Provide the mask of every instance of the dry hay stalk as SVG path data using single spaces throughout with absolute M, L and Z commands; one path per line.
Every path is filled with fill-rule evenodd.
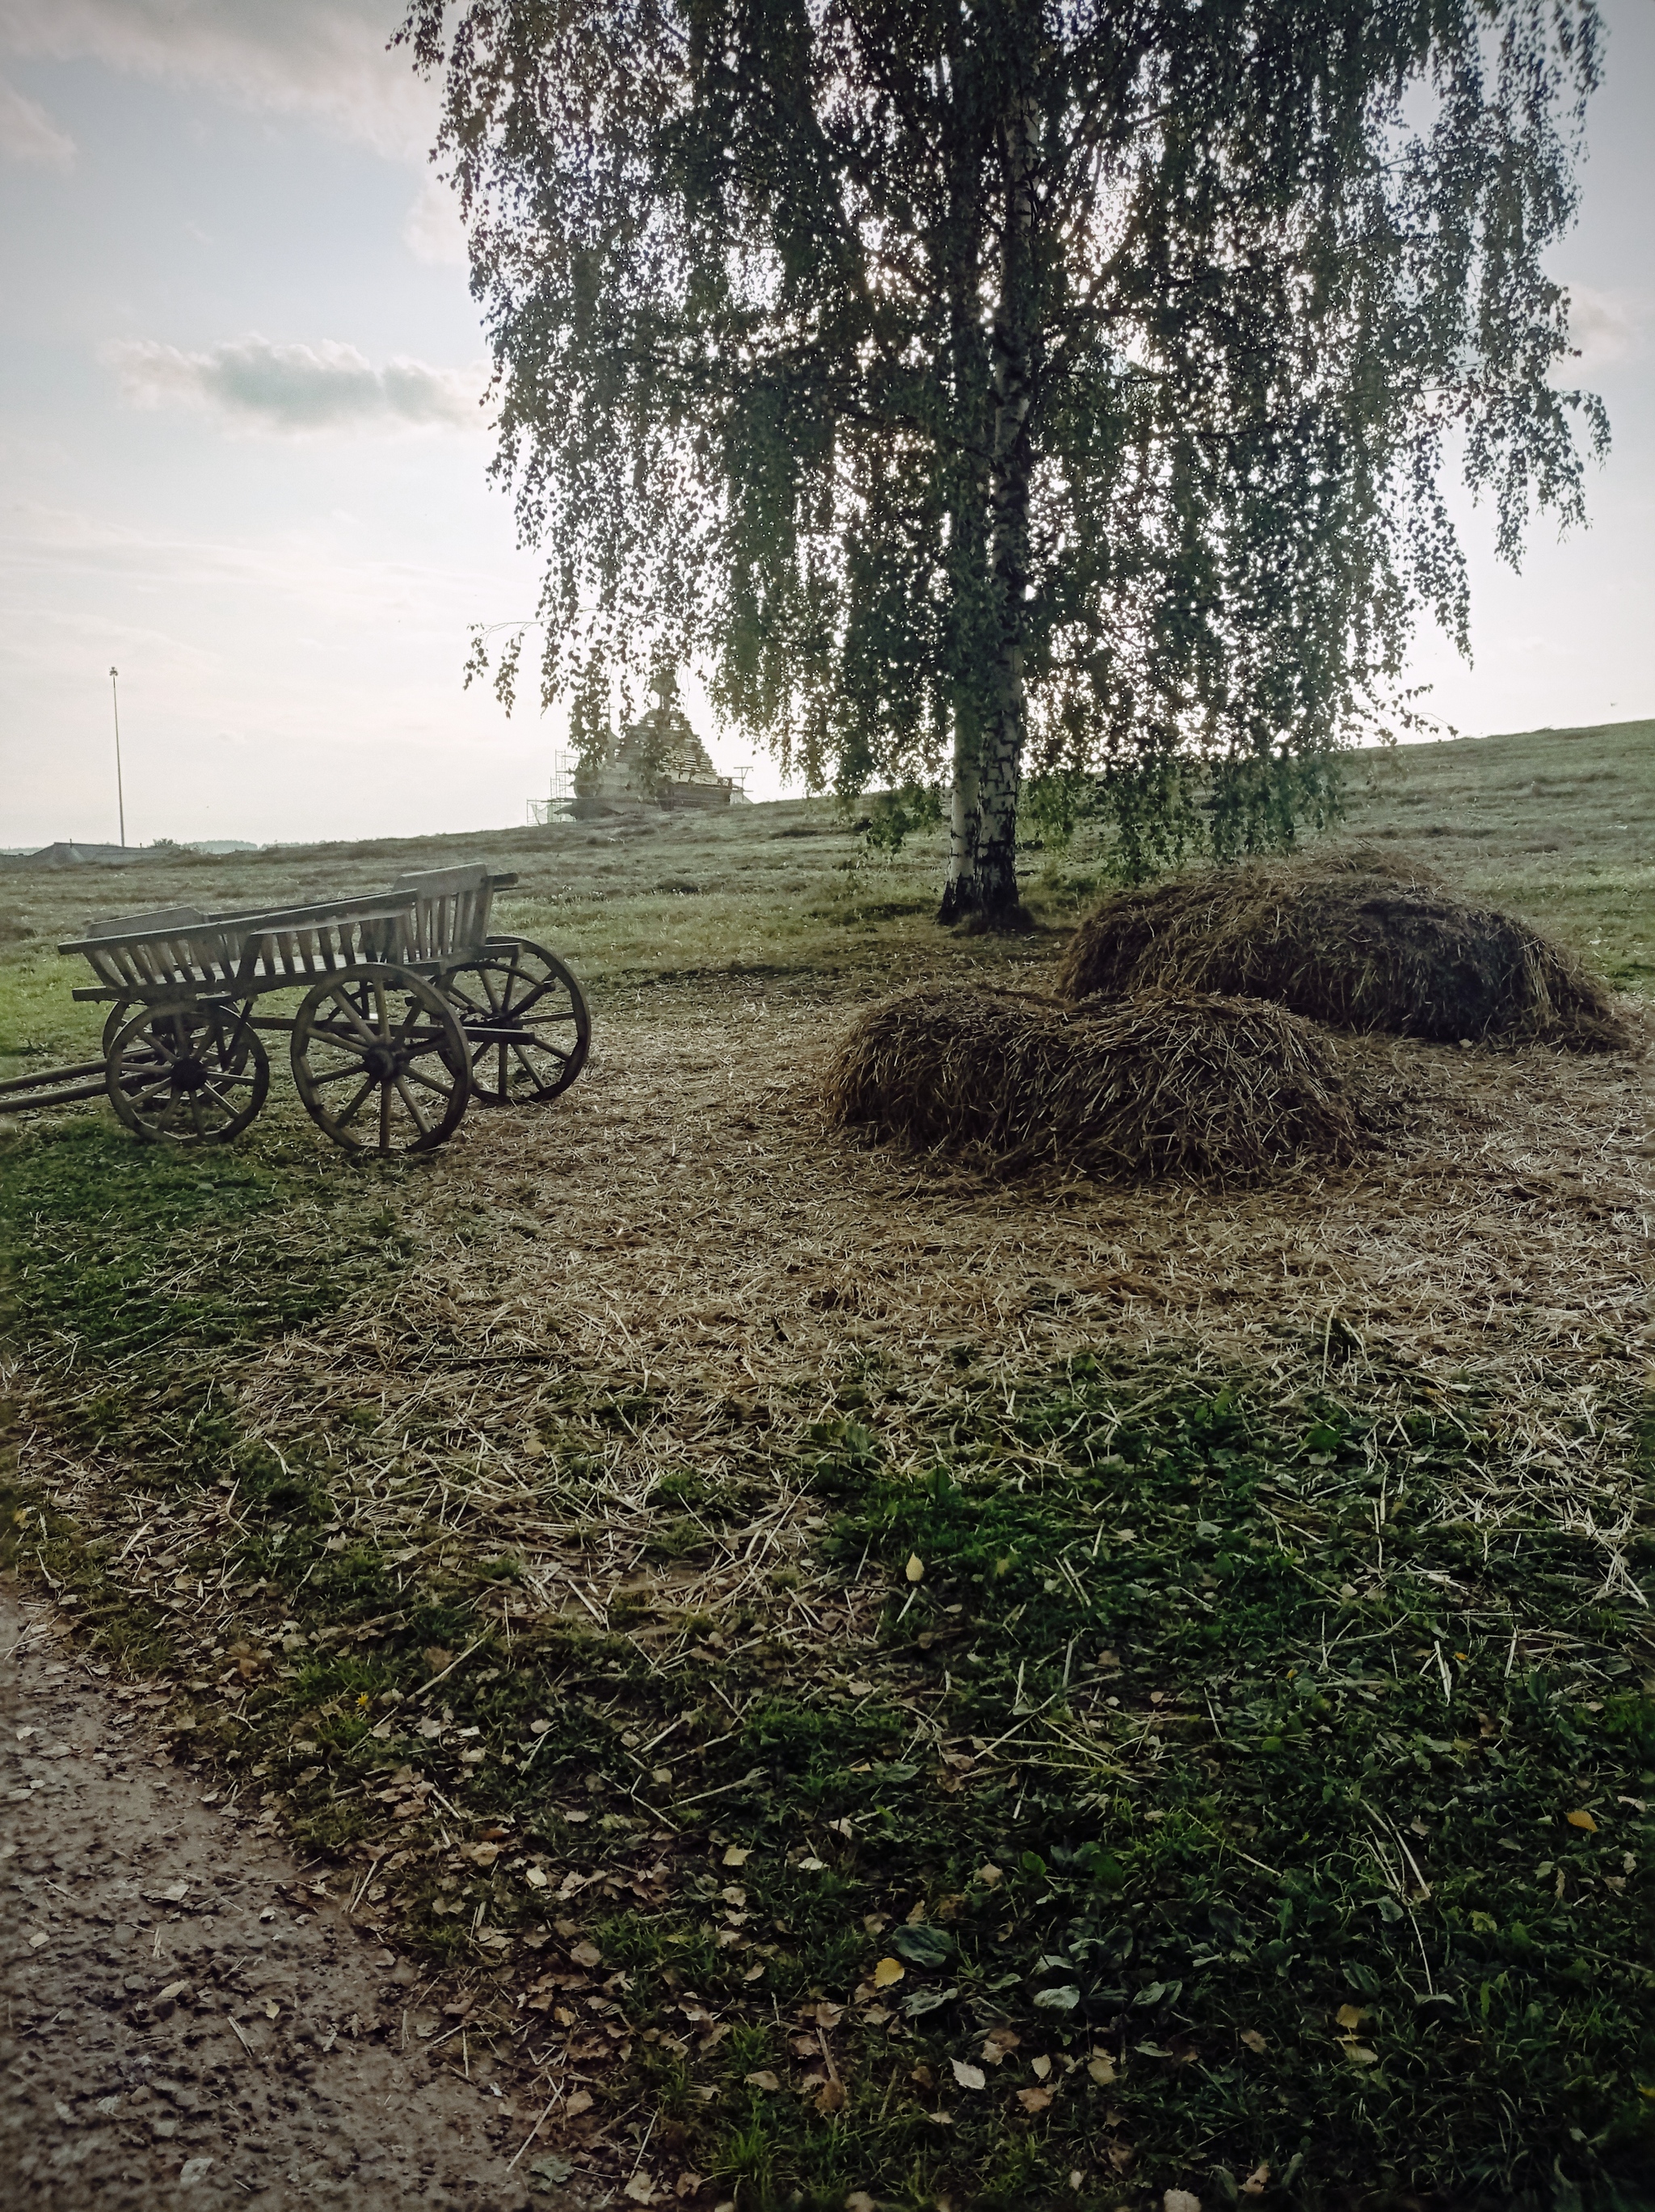
M 1439 1041 L 1495 1037 L 1592 1051 L 1628 1049 L 1631 1037 L 1612 1008 L 1606 986 L 1566 950 L 1505 913 L 1463 903 L 1424 871 L 1398 872 L 1396 859 L 1369 846 L 1278 861 L 1258 860 L 1190 874 L 1107 898 L 1080 927 L 1060 967 L 1056 988 L 1068 1000 L 1146 991 L 1213 992 L 1269 999 L 1311 1019 L 1355 1030 L 1384 1030 Z
M 1011 1167 L 1051 1158 L 1098 1175 L 1133 1177 L 1177 1173 L 1225 1181 L 1249 1181 L 1288 1167 L 1305 1153 L 1344 1161 L 1356 1152 L 1360 1127 L 1328 1041 L 1309 1023 L 1260 1000 L 1156 993 L 1070 1007 L 1031 995 L 958 988 L 911 991 L 874 1008 L 858 1022 L 829 1067 L 825 1093 L 831 1118 L 924 1148 L 966 1144 Z

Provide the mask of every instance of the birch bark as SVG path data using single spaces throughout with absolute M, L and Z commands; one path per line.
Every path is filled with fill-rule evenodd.
M 995 621 L 995 650 L 989 714 L 980 756 L 976 906 L 987 919 L 1010 919 L 1019 910 L 1015 870 L 1016 818 L 1026 729 L 1025 663 L 1031 461 L 1029 427 L 1034 369 L 1031 327 L 1037 124 L 1032 100 L 1020 92 L 1008 105 L 1001 131 L 1007 196 L 1000 285 L 992 340 L 995 400 L 990 479 L 990 594 Z

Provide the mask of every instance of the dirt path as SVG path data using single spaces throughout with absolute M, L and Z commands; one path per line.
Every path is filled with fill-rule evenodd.
M 507 2085 L 472 2062 L 470 2081 L 423 2049 L 408 2026 L 421 1994 L 419 1972 L 308 1893 L 301 1870 L 205 1797 L 64 1640 L 52 1611 L 0 1589 L 0 1717 L 5 1755 L 0 1778 L 0 1940 L 6 2013 L 0 2055 L 0 2198 L 10 2212 L 148 2212 L 158 2207 L 357 2208 L 368 2212 L 417 2204 L 501 2212 L 528 2203 L 537 2153 L 508 2166 L 527 2129 Z M 576 2200 L 561 2188 L 532 2199 L 573 2211 Z

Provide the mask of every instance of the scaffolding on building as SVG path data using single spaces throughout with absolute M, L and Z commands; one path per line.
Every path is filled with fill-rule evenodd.
M 545 826 L 568 815 L 574 799 L 575 757 L 570 751 L 560 750 L 553 753 L 550 791 L 545 799 L 530 799 L 527 804 L 528 821 L 532 826 Z

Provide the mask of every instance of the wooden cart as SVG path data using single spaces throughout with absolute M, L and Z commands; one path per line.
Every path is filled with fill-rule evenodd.
M 577 980 L 558 957 L 526 939 L 490 934 L 493 895 L 516 879 L 468 866 L 404 876 L 387 891 L 270 912 L 209 915 L 182 907 L 90 924 L 86 936 L 58 949 L 86 957 L 99 981 L 73 996 L 108 1004 L 101 1060 L 0 1085 L 0 1112 L 15 1112 L 106 1093 L 125 1125 L 144 1140 L 188 1146 L 224 1143 L 243 1131 L 264 1107 L 271 1065 L 261 1033 L 287 1032 L 295 1085 L 313 1121 L 347 1150 L 420 1153 L 450 1137 L 473 1097 L 490 1104 L 546 1102 L 576 1079 L 589 1052 L 589 1013 Z M 300 994 L 296 1010 L 277 1012 L 268 1003 L 281 994 Z

